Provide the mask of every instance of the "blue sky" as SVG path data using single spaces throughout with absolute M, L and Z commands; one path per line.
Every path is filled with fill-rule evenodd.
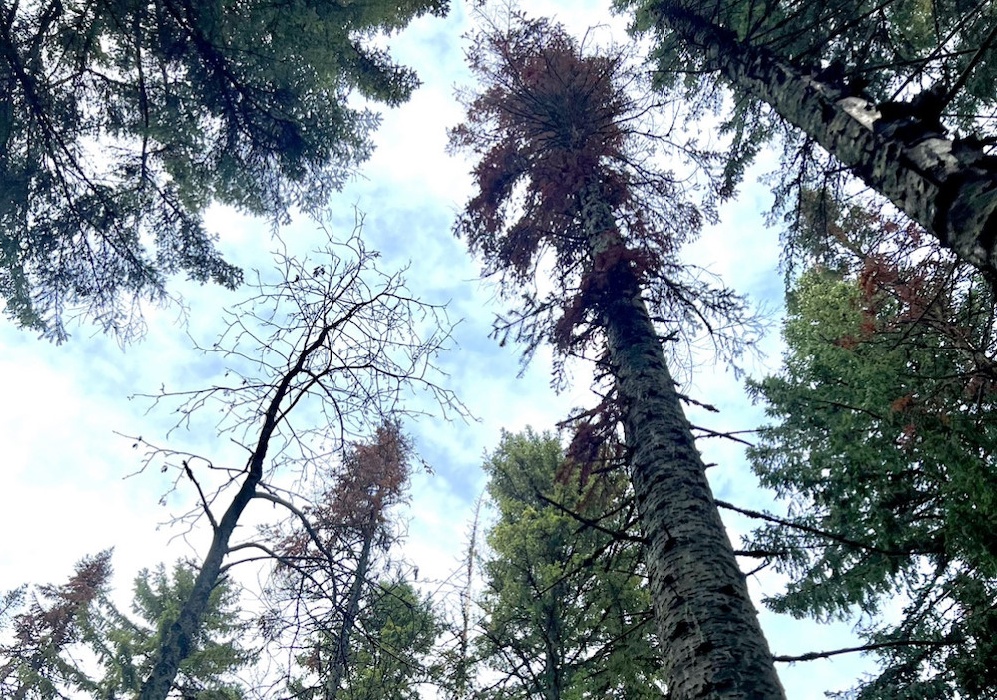
M 163 524 L 191 504 L 184 488 L 159 505 L 171 477 L 154 468 L 132 476 L 142 464 L 130 441 L 115 432 L 164 443 L 173 418 L 160 412 L 146 413 L 147 403 L 126 397 L 160 387 L 196 387 L 211 379 L 219 363 L 190 350 L 190 336 L 207 345 L 220 330 L 221 308 L 240 300 L 242 294 L 178 283 L 172 289 L 183 297 L 187 315 L 174 306 L 150 311 L 148 337 L 124 349 L 86 326 L 76 329 L 70 342 L 57 348 L 2 323 L 0 367 L 8 399 L 0 405 L 0 434 L 5 442 L 5 487 L 0 493 L 0 591 L 25 582 L 63 581 L 79 557 L 114 546 L 115 585 L 124 600 L 137 569 L 203 553 L 204 533 Z M 414 478 L 406 554 L 424 572 L 420 578 L 443 577 L 457 565 L 473 503 L 483 489 L 482 456 L 497 445 L 501 430 L 550 429 L 586 397 L 583 369 L 577 386 L 559 396 L 550 389 L 550 355 L 542 350 L 521 377 L 518 351 L 487 338 L 495 312 L 502 310 L 494 287 L 478 279 L 478 267 L 451 233 L 452 219 L 470 191 L 467 160 L 445 155 L 446 127 L 458 123 L 463 112 L 452 96 L 455 85 L 468 83 L 459 37 L 468 25 L 459 5 L 446 20 L 423 19 L 391 42 L 396 57 L 417 69 L 425 84 L 407 105 L 384 115 L 375 153 L 356 180 L 330 202 L 326 226 L 339 236 L 350 233 L 358 210 L 364 213 L 364 240 L 383 252 L 381 267 L 388 271 L 408 265 L 408 285 L 424 302 L 449 303 L 450 318 L 457 321 L 454 348 L 438 359 L 449 387 L 457 391 L 476 420 L 450 423 L 428 417 L 407 426 L 435 475 L 419 474 Z M 763 157 L 761 169 L 748 177 L 736 200 L 722 207 L 720 224 L 710 227 L 685 254 L 772 312 L 773 325 L 760 345 L 766 356 L 746 366 L 756 376 L 778 364 L 778 312 L 782 296 L 778 233 L 762 224 L 771 196 L 756 178 L 776 161 Z M 706 358 L 689 378 L 688 393 L 721 409 L 719 416 L 691 410 L 691 419 L 717 429 L 750 429 L 762 421 L 761 410 L 748 404 L 741 382 L 722 365 Z M 749 507 L 769 506 L 772 497 L 758 489 L 738 446 L 713 440 L 702 443 L 705 460 L 718 463 L 709 473 L 716 496 Z M 274 244 L 265 224 L 216 209 L 208 217 L 231 261 L 249 267 L 266 268 Z M 848 625 L 821 625 L 763 613 L 763 623 L 774 653 L 798 653 L 849 645 Z M 824 691 L 846 689 L 864 668 L 855 658 L 843 658 L 779 668 L 790 698 L 821 698 Z M 618 36 L 624 22 L 610 17 L 604 2 L 527 2 L 531 14 L 554 14 L 575 32 L 609 21 Z M 207 420 L 188 433 L 175 433 L 170 444 L 222 460 L 242 460 L 237 450 L 214 436 Z M 322 236 L 313 222 L 300 219 L 280 234 L 293 252 L 306 253 Z M 750 582 L 756 596 L 779 585 L 778 578 L 767 574 Z M 742 520 L 727 519 L 733 536 L 751 526 Z

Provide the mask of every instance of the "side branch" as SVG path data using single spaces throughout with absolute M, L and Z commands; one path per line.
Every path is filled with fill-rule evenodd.
M 942 640 L 898 640 L 886 642 L 873 643 L 866 645 L 819 652 L 811 652 L 796 656 L 782 655 L 773 655 L 773 661 L 778 662 L 792 663 L 799 661 L 810 661 L 850 653 L 874 651 L 884 649 L 913 646 L 939 647 L 953 645 L 957 641 L 953 639 L 944 639 Z
M 906 550 L 893 550 L 883 549 L 871 544 L 861 542 L 827 531 L 762 512 L 739 507 L 718 499 L 714 499 L 717 507 L 735 512 L 748 517 L 761 520 L 818 536 L 849 546 L 887 556 L 908 556 L 918 553 Z

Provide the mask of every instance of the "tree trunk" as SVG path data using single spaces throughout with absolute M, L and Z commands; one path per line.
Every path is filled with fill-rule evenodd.
M 218 580 L 231 537 L 245 508 L 252 498 L 263 470 L 251 470 L 214 531 L 211 545 L 195 580 L 192 591 L 184 603 L 178 618 L 163 632 L 155 665 L 142 687 L 140 695 L 140 700 L 165 700 L 172 687 L 181 663 L 193 650 L 192 645 L 199 631 L 212 591 Z
M 325 700 L 336 700 L 349 663 L 349 647 L 352 631 L 359 609 L 359 602 L 370 564 L 370 555 L 373 539 L 377 530 L 373 512 L 370 522 L 364 531 L 361 551 L 348 594 L 347 603 L 339 633 L 335 641 L 331 671 L 325 682 Z
M 908 117 L 890 122 L 883 120 L 876 105 L 858 96 L 849 95 L 845 87 L 823 84 L 764 48 L 740 42 L 732 31 L 716 25 L 700 14 L 696 4 L 685 0 L 660 0 L 650 9 L 657 26 L 668 25 L 692 50 L 699 50 L 736 88 L 771 105 L 777 113 L 810 136 L 872 188 L 882 194 L 962 259 L 982 270 L 991 282 L 997 280 L 997 159 L 986 155 L 977 141 L 966 139 L 947 139 L 925 123 Z
M 218 580 L 231 538 L 244 511 L 254 496 L 263 476 L 263 468 L 271 439 L 284 415 L 280 407 L 290 391 L 294 378 L 302 372 L 310 355 L 323 347 L 330 333 L 330 327 L 324 327 L 315 339 L 302 349 L 295 363 L 281 379 L 267 405 L 259 435 L 253 452 L 247 464 L 245 479 L 220 521 L 215 525 L 211 545 L 196 578 L 191 592 L 183 604 L 177 620 L 163 631 L 154 666 L 141 688 L 140 700 L 166 700 L 182 662 L 193 650 L 192 645 L 199 631 L 212 591 Z
M 597 187 L 582 195 L 584 220 L 594 261 L 594 274 L 612 275 L 602 307 L 601 322 L 607 336 L 608 359 L 624 411 L 624 426 L 632 479 L 647 547 L 646 554 L 669 700 L 782 700 L 785 696 L 774 667 L 773 660 L 705 475 L 705 468 L 683 411 L 657 334 L 641 296 L 639 282 L 628 261 L 616 262 L 610 270 L 600 270 L 599 260 L 609 249 L 623 245 L 609 206 L 600 201 Z

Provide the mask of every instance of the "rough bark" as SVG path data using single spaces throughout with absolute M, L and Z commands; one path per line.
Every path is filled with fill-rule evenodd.
M 959 257 L 982 270 L 991 281 L 997 280 L 997 158 L 985 154 L 976 139 L 948 139 L 928 123 L 909 117 L 886 122 L 875 104 L 860 96 L 852 95 L 842 86 L 824 84 L 762 47 L 739 41 L 733 33 L 698 14 L 696 5 L 682 0 L 659 0 L 650 11 L 657 25 L 670 27 L 687 45 L 701 51 L 707 60 L 738 89 L 769 104 L 787 121 L 800 128 L 871 187 L 928 230 Z
M 646 556 L 670 700 L 779 700 L 786 697 L 774 668 L 773 659 L 707 480 L 704 466 L 685 416 L 657 334 L 641 295 L 639 282 L 628 263 L 617 263 L 616 269 L 604 271 L 613 277 L 602 305 L 601 324 L 606 331 L 608 358 L 624 410 L 624 426 L 633 486 L 647 543 Z M 622 245 L 610 208 L 590 192 L 582 212 L 595 261 L 610 247 Z

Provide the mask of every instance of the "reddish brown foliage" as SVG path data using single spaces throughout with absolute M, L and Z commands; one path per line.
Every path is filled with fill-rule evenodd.
M 49 585 L 39 587 L 40 596 L 36 597 L 28 612 L 18 615 L 14 624 L 16 639 L 20 648 L 34 648 L 44 644 L 55 651 L 75 641 L 77 632 L 76 621 L 78 616 L 86 611 L 107 586 L 111 576 L 111 550 L 106 550 L 96 555 L 85 558 L 76 565 L 75 572 L 66 583 L 59 586 Z
M 633 98 L 630 88 L 640 79 L 621 53 L 606 56 L 588 53 L 558 25 L 513 13 L 508 19 L 473 36 L 467 59 L 482 88 L 474 95 L 465 95 L 466 121 L 450 131 L 451 147 L 481 156 L 473 170 L 476 189 L 454 229 L 484 262 L 487 274 L 499 274 L 507 292 L 521 301 L 521 308 L 498 328 L 500 337 L 512 336 L 528 345 L 527 356 L 543 341 L 554 345 L 556 360 L 599 353 L 608 305 L 642 298 L 653 316 L 682 328 L 713 333 L 709 318 L 721 318 L 723 328 L 736 326 L 742 311 L 740 299 L 725 290 L 716 291 L 696 275 L 688 275 L 675 258 L 681 243 L 698 235 L 703 217 L 669 173 L 657 171 L 646 156 L 656 149 L 645 120 L 652 107 Z M 617 429 L 618 410 L 605 402 L 577 424 L 567 463 L 581 465 L 586 480 Z
M 383 527 L 387 519 L 390 506 L 399 503 L 404 496 L 410 472 L 411 445 L 397 422 L 387 422 L 378 429 L 370 442 L 353 444 L 345 456 L 342 467 L 316 505 L 307 510 L 312 527 L 324 537 L 326 546 L 342 536 L 350 540 L 355 532 L 372 533 Z M 317 553 L 307 531 L 296 529 L 291 533 L 281 537 L 277 549 L 283 557 L 309 559 Z
M 952 386 L 967 400 L 977 400 L 997 388 L 997 363 L 995 354 L 993 297 L 987 284 L 981 284 L 974 277 L 974 270 L 958 263 L 933 240 L 923 237 L 915 224 L 889 216 L 874 208 L 855 207 L 825 225 L 842 250 L 847 252 L 847 267 L 855 276 L 861 290 L 862 318 L 859 333 L 845 336 L 835 341 L 838 346 L 851 350 L 865 342 L 884 342 L 898 347 L 903 344 L 924 345 L 960 356 L 958 370 L 940 383 Z M 931 401 L 925 401 L 917 409 L 922 413 L 943 421 L 942 414 L 931 408 Z M 909 412 L 912 405 L 908 397 L 900 397 L 892 404 L 895 411 Z M 908 442 L 916 431 L 912 423 L 905 430 L 903 441 Z M 904 245 L 895 244 L 899 236 Z
M 903 412 L 908 408 L 913 401 L 913 396 L 909 393 L 894 400 L 890 406 L 892 412 Z
M 482 154 L 473 171 L 477 193 L 468 203 L 456 229 L 474 251 L 482 255 L 491 273 L 500 271 L 521 282 L 531 278 L 540 253 L 549 249 L 555 251 L 559 274 L 573 272 L 588 253 L 589 236 L 600 232 L 585 229 L 582 194 L 594 191 L 612 214 L 605 223 L 612 228 L 624 222 L 627 248 L 642 251 L 642 272 L 660 262 L 663 255 L 676 250 L 672 238 L 694 233 L 700 221 L 696 209 L 680 204 L 673 182 L 666 176 L 634 170 L 632 121 L 638 108 L 624 90 L 623 60 L 618 56 L 583 55 L 578 45 L 559 25 L 519 18 L 515 28 L 504 32 L 486 32 L 474 37 L 474 45 L 467 55 L 471 67 L 486 86 L 469 104 L 466 122 L 450 131 L 451 148 Z M 660 226 L 663 211 L 674 220 L 676 227 Z M 671 200 L 657 207 L 659 199 Z

